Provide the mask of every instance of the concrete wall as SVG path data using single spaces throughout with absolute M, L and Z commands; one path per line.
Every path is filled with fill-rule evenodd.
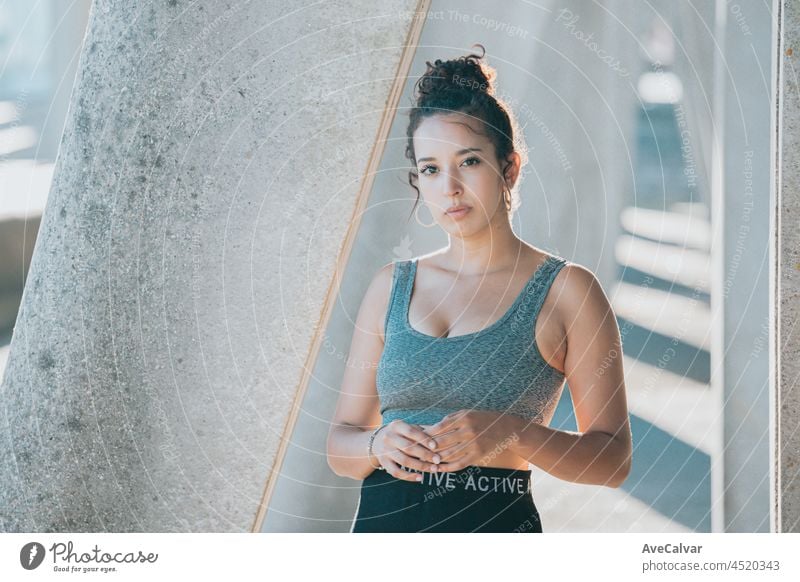
M 775 56 L 778 66 L 774 96 L 778 106 L 773 122 L 776 151 L 775 159 L 778 176 L 774 182 L 775 212 L 772 218 L 775 236 L 773 248 L 775 252 L 769 268 L 774 283 L 771 301 L 775 316 L 770 327 L 770 349 L 774 351 L 774 367 L 772 376 L 777 388 L 772 401 L 773 419 L 773 480 L 775 496 L 775 531 L 800 533 L 800 394 L 797 389 L 800 378 L 800 343 L 796 335 L 800 322 L 800 261 L 797 256 L 800 245 L 800 231 L 797 227 L 800 210 L 800 136 L 798 132 L 798 120 L 800 116 L 800 94 L 796 72 L 800 55 L 800 6 L 795 2 L 779 0 L 776 4 L 780 17 L 774 29 L 781 44 Z
M 396 18 L 397 11 L 414 3 L 378 2 L 186 2 L 134 3 L 118 0 L 94 1 L 66 127 L 12 342 L 2 393 L 5 417 L 0 450 L 0 505 L 3 531 L 249 531 L 254 522 L 302 381 L 332 278 L 411 23 Z

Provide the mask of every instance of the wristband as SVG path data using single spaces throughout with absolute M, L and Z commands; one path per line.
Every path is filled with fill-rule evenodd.
M 373 468 L 377 470 L 381 470 L 385 471 L 386 469 L 382 465 L 376 466 L 372 464 L 371 460 L 373 443 L 377 432 L 383 428 L 388 425 L 386 424 L 380 426 L 373 430 L 372 434 L 370 436 L 368 444 L 368 461 Z

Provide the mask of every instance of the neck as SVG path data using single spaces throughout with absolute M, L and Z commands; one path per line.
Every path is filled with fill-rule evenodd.
M 513 269 L 519 264 L 524 252 L 524 244 L 513 231 L 507 213 L 497 212 L 495 216 L 496 220 L 492 220 L 485 229 L 468 237 L 449 236 L 449 244 L 442 257 L 451 265 L 454 270 L 466 275 L 481 275 L 492 272 Z

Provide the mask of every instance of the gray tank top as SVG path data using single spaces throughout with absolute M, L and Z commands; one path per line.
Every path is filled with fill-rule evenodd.
M 551 366 L 542 358 L 534 337 L 537 317 L 555 277 L 567 261 L 559 257 L 548 255 L 547 259 L 539 266 L 509 309 L 498 321 L 479 331 L 458 336 L 439 338 L 422 333 L 411 327 L 407 318 L 418 259 L 394 262 L 392 290 L 385 322 L 385 343 L 376 374 L 376 386 L 384 424 L 398 418 L 414 424 L 434 424 L 447 414 L 462 409 L 482 409 L 518 415 L 540 424 L 549 424 L 564 384 L 564 374 Z

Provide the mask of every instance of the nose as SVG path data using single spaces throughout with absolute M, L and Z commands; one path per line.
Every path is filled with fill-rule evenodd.
M 463 195 L 463 184 L 459 174 L 456 172 L 451 171 L 447 173 L 446 186 L 447 190 L 445 191 L 450 198 Z M 455 198 L 452 202 L 456 203 Z

